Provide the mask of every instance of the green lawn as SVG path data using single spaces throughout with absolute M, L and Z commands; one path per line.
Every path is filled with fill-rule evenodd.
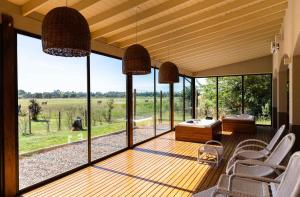
M 29 134 L 29 122 L 28 111 L 29 99 L 19 99 L 19 103 L 23 116 L 19 116 L 19 150 L 21 154 L 59 145 L 82 140 L 86 140 L 87 136 L 85 116 L 87 106 L 86 99 L 82 98 L 78 98 L 72 99 L 69 98 L 65 99 L 36 99 L 42 108 L 41 114 L 38 116 L 39 121 L 31 121 L 31 134 Z M 111 114 L 112 118 L 111 123 L 107 123 L 107 107 L 106 105 L 110 98 L 92 98 L 91 103 L 91 115 L 92 137 L 100 136 L 124 130 L 126 129 L 126 102 L 125 98 L 114 98 L 113 108 Z M 137 97 L 136 117 L 139 119 L 153 117 L 154 113 L 154 101 L 152 98 L 142 97 Z M 73 120 L 78 116 L 81 118 L 83 123 L 84 131 L 71 131 L 71 127 Z M 168 99 L 163 99 L 162 111 L 164 120 L 168 117 Z M 140 127 L 153 125 L 153 119 L 140 122 L 136 125 Z M 59 122 L 58 117 L 59 111 L 61 114 L 61 130 L 58 129 Z M 47 104 L 42 104 L 43 102 L 47 102 Z
M 35 151 L 37 150 L 54 146 L 87 139 L 87 130 L 81 131 L 73 131 L 69 130 L 53 131 L 48 132 L 43 129 L 39 129 L 41 123 L 34 123 L 33 121 L 32 125 L 36 129 L 33 129 L 32 134 L 28 135 L 24 135 L 20 134 L 19 137 L 19 148 L 20 154 Z M 110 123 L 104 123 L 101 125 L 93 126 L 91 131 L 92 137 L 100 136 L 119 131 L 125 130 L 127 128 L 125 127 L 126 123 L 124 122 L 117 123 L 108 124 Z

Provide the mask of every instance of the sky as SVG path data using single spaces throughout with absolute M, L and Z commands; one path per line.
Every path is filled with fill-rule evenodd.
M 49 55 L 42 51 L 42 47 L 41 40 L 34 38 L 18 34 L 18 88 L 32 93 L 39 92 L 50 92 L 56 90 L 82 92 L 86 92 L 87 88 L 86 70 L 86 58 L 70 57 L 61 57 Z M 122 74 L 122 61 L 118 59 L 108 57 L 96 54 L 91 54 L 91 92 L 103 92 L 114 91 L 125 92 L 126 86 L 126 76 Z M 149 91 L 154 91 L 153 85 L 154 75 L 152 70 L 152 73 L 148 75 L 136 76 L 133 77 L 133 87 L 137 89 L 138 92 Z M 168 85 L 159 85 L 156 89 L 165 91 L 169 90 Z

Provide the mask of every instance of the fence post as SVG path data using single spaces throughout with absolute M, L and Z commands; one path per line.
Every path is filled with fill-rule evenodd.
M 161 125 L 162 123 L 162 91 L 160 91 L 160 118 L 159 121 Z
M 29 126 L 28 124 L 29 134 L 32 134 L 31 129 L 31 116 L 29 112 L 28 116 Z
M 47 132 L 50 132 L 50 121 L 48 120 L 46 120 L 47 126 Z
M 60 132 L 61 128 L 61 112 L 59 110 L 58 115 L 58 129 Z
M 87 110 L 85 110 L 84 118 L 85 122 L 85 127 L 87 127 L 87 121 L 88 123 L 87 116 L 88 118 L 87 114 Z
M 135 123 L 136 117 L 136 105 L 137 107 L 136 98 L 136 89 L 134 89 L 134 102 L 133 106 L 134 110 L 134 126 L 136 126 L 136 121 Z

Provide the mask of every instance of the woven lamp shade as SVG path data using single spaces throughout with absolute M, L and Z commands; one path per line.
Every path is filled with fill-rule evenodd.
M 64 7 L 58 7 L 48 12 L 43 21 L 42 28 L 42 43 L 43 51 L 48 54 L 52 55 L 68 57 L 79 57 L 88 56 L 91 51 L 91 37 L 89 27 L 87 22 L 85 18 L 76 10 L 72 8 Z
M 142 75 L 151 73 L 151 61 L 150 56 L 147 50 L 142 46 L 138 44 L 135 44 L 130 46 L 125 50 L 124 55 L 122 61 L 122 70 L 123 74 L 134 75 Z
M 159 71 L 159 83 L 174 83 L 179 82 L 179 72 L 177 67 L 174 63 L 170 62 L 165 62 L 160 66 Z

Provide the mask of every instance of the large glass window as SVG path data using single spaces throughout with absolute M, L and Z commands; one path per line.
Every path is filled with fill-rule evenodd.
M 126 120 L 126 76 L 122 74 L 122 61 L 114 58 L 96 54 L 92 54 L 90 57 L 90 67 L 91 75 L 90 73 L 91 87 L 91 135 L 92 139 L 91 144 L 91 151 L 92 161 L 127 147 Z
M 272 94 L 271 85 L 271 79 L 272 81 L 271 75 L 249 75 L 244 77 L 244 109 L 245 113 L 250 114 L 255 116 L 256 120 L 256 124 L 269 125 L 271 125 L 271 98 Z
M 133 97 L 133 115 L 134 123 L 133 136 L 133 140 L 134 144 L 138 143 L 155 136 L 155 132 L 154 130 L 155 126 L 154 121 L 154 82 L 155 84 L 154 77 L 154 73 L 155 73 L 154 69 L 151 69 L 151 74 L 145 75 L 133 75 L 133 90 L 134 88 Z
M 217 94 L 216 77 L 211 77 L 209 78 L 199 78 L 195 79 L 196 95 L 196 118 L 199 119 L 212 118 L 217 119 L 217 104 L 216 106 L 217 100 Z
M 184 86 L 183 83 L 184 77 L 179 77 L 179 83 L 174 83 L 174 125 L 183 121 L 184 121 L 184 108 L 183 104 L 184 96 L 184 89 L 183 91 Z
M 160 84 L 158 81 L 159 71 L 158 69 L 154 69 L 156 70 L 156 134 L 158 135 L 162 133 L 170 130 L 170 93 L 169 88 L 170 88 L 169 84 Z
M 54 176 L 78 167 L 88 162 L 87 135 L 87 85 L 86 58 L 67 58 L 48 55 L 42 52 L 41 40 L 26 36 L 18 35 L 17 37 L 18 45 L 17 49 L 18 55 L 18 114 L 19 162 L 19 188 L 21 189 L 32 185 L 50 178 Z
M 184 98 L 185 106 L 184 104 L 185 110 L 184 108 L 185 112 L 185 118 L 184 116 L 185 120 L 193 119 L 192 118 L 192 95 L 193 97 L 192 89 L 192 85 L 191 78 L 184 77 L 186 78 L 184 78 L 185 80 L 184 86 L 185 90 L 184 92 L 185 94 L 184 96 L 185 100 Z
M 219 105 L 219 116 L 224 117 L 222 116 L 237 114 L 241 114 L 242 112 L 242 77 L 240 76 L 231 76 L 229 77 L 219 77 L 218 81 L 219 83 L 219 99 L 218 97 Z

